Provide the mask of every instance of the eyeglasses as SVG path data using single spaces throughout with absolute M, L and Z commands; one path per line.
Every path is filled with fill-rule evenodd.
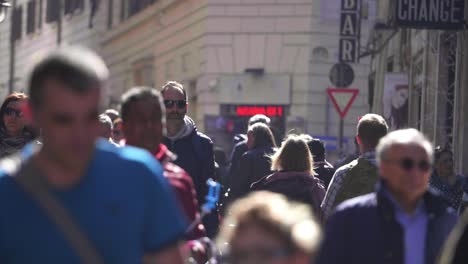
M 18 110 L 10 107 L 6 107 L 8 108 L 5 108 L 4 113 L 5 114 L 9 116 L 23 117 L 22 116 L 23 114 L 21 110 Z
M 164 104 L 166 108 L 171 108 L 175 105 L 178 107 L 176 108 L 182 109 L 186 107 L 187 103 L 187 101 L 185 100 L 164 100 Z
M 394 162 L 398 164 L 403 169 L 407 171 L 411 171 L 414 167 L 416 167 L 423 172 L 428 172 L 431 168 L 432 167 L 431 163 L 426 160 L 422 160 L 418 162 L 417 162 L 410 158 L 403 158 L 397 161 L 387 160 L 389 162 Z

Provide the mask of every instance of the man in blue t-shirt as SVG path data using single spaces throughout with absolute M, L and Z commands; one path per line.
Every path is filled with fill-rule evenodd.
M 131 147 L 117 148 L 103 140 L 97 141 L 99 126 L 98 116 L 101 96 L 101 90 L 108 78 L 108 69 L 100 58 L 90 51 L 71 47 L 50 54 L 34 68 L 29 82 L 30 106 L 34 125 L 41 128 L 42 142 L 40 149 L 31 152 L 29 147 L 22 153 L 35 172 L 34 176 L 45 182 L 51 195 L 68 213 L 90 243 L 104 263 L 183 263 L 177 244 L 183 236 L 186 226 L 185 220 L 179 211 L 173 194 L 167 182 L 163 177 L 161 165 L 146 151 Z M 16 179 L 6 173 L 6 166 L 0 169 L 0 263 L 83 263 L 82 255 L 54 222 L 52 217 L 30 193 L 24 191 Z

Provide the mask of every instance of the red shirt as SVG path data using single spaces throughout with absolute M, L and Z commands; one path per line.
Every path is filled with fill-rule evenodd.
M 171 152 L 168 149 L 164 144 L 160 144 L 158 152 L 154 154 L 155 158 L 160 162 L 164 170 L 164 175 L 169 182 L 175 192 L 179 202 L 188 220 L 192 223 L 199 215 L 197 198 L 193 182 L 189 174 L 180 167 L 171 162 L 177 157 Z M 200 223 L 192 232 L 188 234 L 188 239 L 196 239 L 205 236 L 204 226 Z

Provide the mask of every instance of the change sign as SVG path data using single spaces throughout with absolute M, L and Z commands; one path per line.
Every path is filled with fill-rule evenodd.
M 395 11 L 396 25 L 400 27 L 432 29 L 462 29 L 464 26 L 464 16 L 465 0 L 396 0 Z

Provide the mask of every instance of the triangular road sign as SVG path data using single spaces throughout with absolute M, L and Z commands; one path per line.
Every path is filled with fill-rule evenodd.
M 335 107 L 341 118 L 342 120 L 345 117 L 352 104 L 360 91 L 357 89 L 343 89 L 333 88 L 329 88 L 328 87 L 327 92 L 332 102 Z

